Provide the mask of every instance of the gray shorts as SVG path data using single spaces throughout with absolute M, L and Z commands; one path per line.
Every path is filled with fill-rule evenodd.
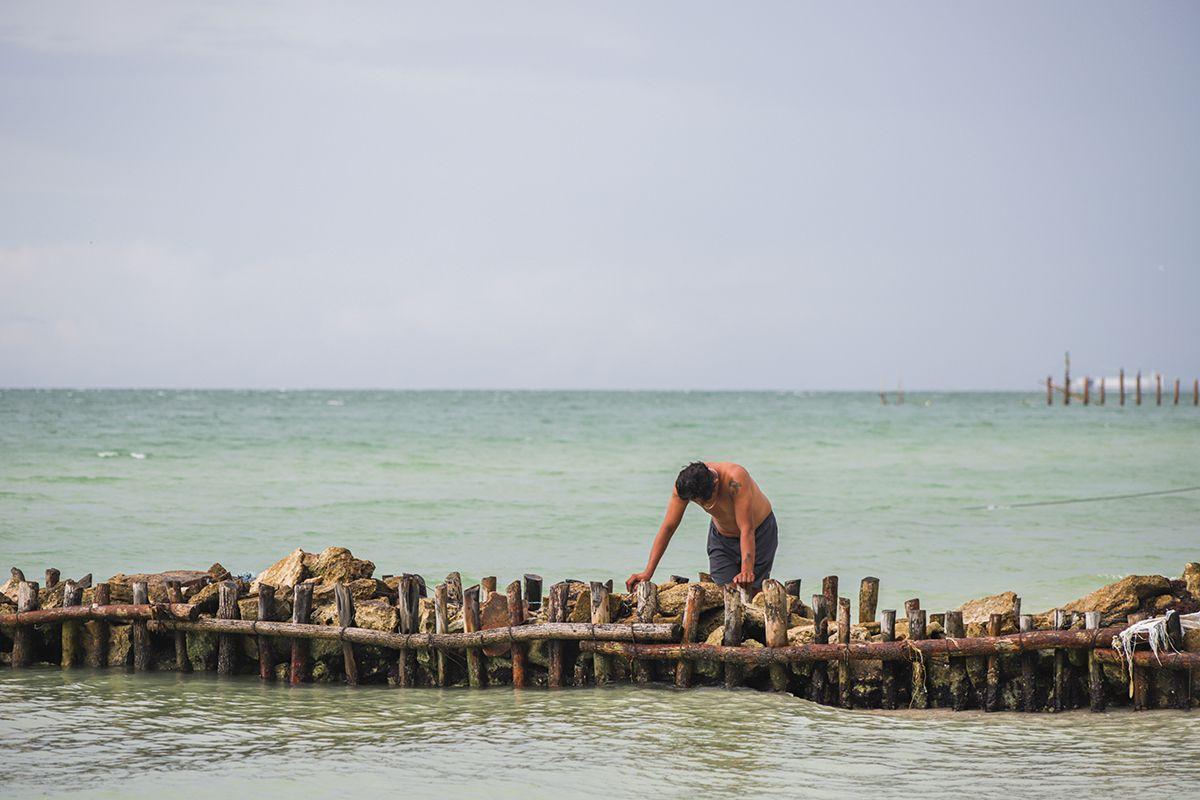
M 728 584 L 741 570 L 741 556 L 740 541 L 739 537 L 727 537 L 718 532 L 714 522 L 710 521 L 707 545 L 711 577 L 718 584 Z M 778 530 L 776 518 L 773 512 L 755 529 L 755 575 L 754 588 L 760 588 L 763 581 L 770 576 L 778 542 Z

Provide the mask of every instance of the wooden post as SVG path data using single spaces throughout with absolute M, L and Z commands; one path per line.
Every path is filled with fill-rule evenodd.
M 925 709 L 928 705 L 925 670 L 923 656 L 916 654 L 917 660 L 913 662 L 911 697 L 910 708 Z M 907 616 L 909 625 L 909 640 L 918 641 L 926 638 L 926 614 L 925 610 L 917 608 L 909 611 Z
M 107 667 L 110 632 L 110 624 L 103 620 L 94 621 L 96 636 L 96 646 L 93 653 L 89 656 L 87 664 L 91 667 Z M 98 605 L 108 605 L 110 601 L 110 586 L 106 582 L 95 585 L 93 593 L 93 604 Z
M 1022 710 L 1026 712 L 1032 712 L 1036 710 L 1035 704 L 1036 680 L 1036 670 L 1039 654 L 1035 651 L 1021 653 L 1021 674 L 1022 678 L 1021 687 Z M 1034 628 L 1034 619 L 1032 615 L 1019 615 L 1019 633 L 1033 632 Z
M 257 638 L 257 645 L 260 679 L 267 681 L 274 680 L 275 676 L 273 649 L 269 637 L 260 634 Z M 260 583 L 258 587 L 257 612 L 257 618 L 261 621 L 273 621 L 274 615 L 274 588 L 271 584 Z M 176 644 L 177 661 L 178 662 L 180 641 L 177 637 Z M 184 663 L 187 663 L 186 648 L 183 654 Z
M 1124 407 L 1126 398 L 1125 383 L 1125 373 L 1123 367 L 1119 370 L 1119 384 L 1120 406 Z
M 1139 370 L 1136 375 L 1135 390 L 1135 404 L 1139 407 L 1142 403 L 1142 380 L 1141 371 Z
M 558 582 L 551 587 L 548 601 L 547 616 L 548 621 L 552 623 L 565 621 L 569 594 L 569 584 L 565 582 Z M 553 688 L 561 688 L 563 684 L 563 641 L 549 641 L 548 646 L 548 687 Z
M 173 635 L 176 671 L 183 673 L 191 672 L 191 664 L 187 654 L 186 639 L 186 633 L 182 631 L 176 631 Z M 166 580 L 165 585 L 169 602 L 173 604 L 182 604 L 183 600 L 181 583 L 177 580 Z
M 768 579 L 763 582 L 765 643 L 767 647 L 782 647 L 788 644 L 787 631 L 789 612 L 789 597 L 784 586 L 774 579 Z M 772 690 L 783 692 L 788 689 L 789 671 L 785 664 L 773 664 L 769 667 Z
M 861 580 L 858 607 L 858 624 L 875 621 L 879 589 L 879 577 L 866 577 Z
M 45 571 L 45 588 L 48 590 L 55 588 L 60 581 L 61 573 L 59 569 L 55 568 L 47 568 Z
M 1054 694 L 1053 711 L 1060 712 L 1070 707 L 1070 701 L 1068 697 L 1070 677 L 1070 668 L 1067 658 L 1067 651 L 1061 647 L 1053 650 L 1054 666 L 1054 681 L 1053 688 Z M 1063 630 L 1069 627 L 1070 615 L 1056 608 L 1053 615 L 1053 625 L 1056 630 Z
M 1196 406 L 1200 405 L 1200 379 L 1194 379 L 1193 386 L 1193 405 Z
M 1156 406 L 1162 406 L 1162 379 L 1160 373 L 1156 373 L 1155 377 L 1156 389 Z
M 1104 682 L 1102 666 L 1092 650 L 1088 650 L 1089 678 L 1089 701 L 1090 709 L 1094 712 L 1104 711 L 1105 707 Z M 1100 611 L 1087 611 L 1085 615 L 1085 625 L 1088 630 L 1100 629 L 1102 616 Z
M 309 663 L 310 645 L 308 639 L 293 638 L 291 643 L 290 674 L 290 685 L 296 685 L 310 680 L 310 667 Z M 293 596 L 292 623 L 308 624 L 311 612 L 311 605 L 313 590 L 313 584 L 306 582 L 301 582 L 294 587 Z
M 669 579 L 671 582 L 685 584 L 689 583 L 689 577 L 676 575 L 671 575 Z
M 520 581 L 513 581 L 506 587 L 510 626 L 515 627 L 524 623 L 525 617 L 524 600 L 522 594 L 522 586 Z M 513 642 L 510 648 L 512 668 L 512 684 L 514 688 L 523 688 L 526 684 L 526 658 L 525 645 Z
M 949 685 L 952 710 L 959 711 L 966 710 L 968 703 L 968 679 L 965 659 L 957 657 L 949 657 L 949 663 L 950 681 Z M 944 630 L 947 637 L 952 638 L 963 638 L 965 634 L 962 611 L 946 611 L 944 617 Z
M 27 667 L 34 661 L 35 653 L 35 630 L 29 625 L 17 625 L 13 631 L 12 665 L 14 669 Z M 19 584 L 16 609 L 19 613 L 37 610 L 39 606 L 39 586 L 37 582 L 25 581 Z
M 896 691 L 896 672 L 895 665 L 890 662 L 882 662 L 881 689 L 881 704 L 883 709 L 890 710 L 895 709 L 897 704 Z M 881 641 L 888 642 L 895 641 L 895 634 L 896 610 L 892 609 L 884 609 L 881 615 Z
M 488 576 L 482 578 L 480 582 L 481 592 L 481 601 L 486 603 L 486 599 L 497 592 L 497 580 L 496 576 Z
M 1135 664 L 1132 669 L 1132 679 L 1131 693 L 1133 709 L 1139 711 L 1147 709 L 1149 705 L 1150 674 L 1147 668 Z M 1127 623 L 1132 624 L 1145 619 L 1149 616 L 1145 611 L 1127 615 Z
M 1046 403 L 1049 407 L 1053 405 L 1053 395 L 1052 376 L 1047 376 L 1046 381 Z
M 695 641 L 700 611 L 700 600 L 703 594 L 703 588 L 697 585 L 692 585 L 688 587 L 682 619 L 681 643 L 689 644 Z M 675 681 L 677 687 L 686 688 L 690 686 L 693 672 L 693 663 L 686 659 L 680 659 L 677 664 Z
M 526 574 L 523 576 L 524 584 L 524 594 L 528 609 L 535 612 L 541 608 L 542 599 L 543 577 L 535 574 Z
M 1179 710 L 1187 710 L 1190 705 L 1190 670 L 1168 670 L 1168 707 Z M 1181 651 L 1184 645 L 1181 621 L 1179 613 L 1174 611 L 1169 611 L 1165 623 L 1166 631 L 1171 650 Z
M 721 586 L 724 604 L 724 630 L 722 642 L 724 646 L 736 647 L 742 644 L 743 611 L 741 594 L 731 582 Z M 741 684 L 744 670 L 737 664 L 726 662 L 725 667 L 725 683 L 727 688 L 733 688 Z
M 461 606 L 463 602 L 463 590 L 461 576 L 459 572 L 455 571 L 448 574 L 445 581 L 447 588 L 447 603 L 451 605 L 456 605 Z
M 826 617 L 828 623 L 827 627 L 832 627 L 832 623 L 836 621 L 836 617 L 838 606 L 838 576 L 832 575 L 823 578 L 822 585 L 822 595 L 825 599 Z
M 1090 403 L 1090 376 L 1085 376 L 1084 386 L 1083 393 L 1083 404 L 1087 407 Z
M 849 646 L 850 640 L 850 598 L 840 597 L 838 603 L 838 644 Z M 844 708 L 851 708 L 850 696 L 851 682 L 849 663 L 848 659 L 844 658 L 838 661 L 839 691 L 839 703 Z
M 784 584 L 786 594 L 799 600 L 801 590 L 802 580 L 800 579 L 791 579 Z
M 920 602 L 919 598 L 913 598 L 905 601 L 904 608 L 906 619 L 909 612 L 920 609 Z
M 1174 382 L 1174 393 L 1173 404 L 1177 406 L 1179 405 L 1180 395 L 1180 379 L 1176 378 Z
M 1104 406 L 1106 397 L 1106 379 L 1101 377 L 1099 384 L 1099 405 Z
M 1064 405 L 1070 405 L 1071 401 L 1071 387 L 1070 364 L 1069 352 L 1065 356 L 1064 377 L 1063 385 L 1064 397 Z
M 476 585 L 463 590 L 463 618 L 464 632 L 470 633 L 480 630 L 480 596 L 481 586 Z M 469 684 L 471 688 L 482 688 L 485 684 L 485 675 L 482 668 L 482 654 L 479 648 L 469 646 L 466 650 L 466 659 Z
M 145 621 L 133 621 L 131 625 L 134 670 L 139 672 L 148 670 L 150 661 L 150 650 L 148 630 Z M 146 581 L 137 581 L 132 584 L 132 600 L 135 605 L 148 604 L 148 587 Z
M 448 607 L 450 588 L 447 582 L 435 585 L 434 593 L 435 633 L 447 633 L 449 621 Z M 446 668 L 446 655 L 444 649 L 437 649 L 433 654 L 435 661 L 435 680 L 437 687 L 445 686 L 447 681 Z
M 999 656 L 993 655 L 987 657 L 986 678 L 986 692 L 983 706 L 986 712 L 993 712 L 999 710 L 1000 688 L 1000 675 Z M 1003 619 L 1003 614 L 993 613 L 989 615 L 988 630 L 988 635 L 994 637 L 1000 636 Z
M 217 670 L 219 675 L 232 675 L 236 673 L 237 656 L 240 645 L 239 637 L 229 634 L 221 634 L 218 638 L 218 657 Z M 238 594 L 238 586 L 235 580 L 226 580 L 219 585 L 219 603 L 216 615 L 218 619 L 240 619 L 240 613 L 237 602 Z
M 824 594 L 812 595 L 812 605 L 814 613 L 814 644 L 826 644 L 828 640 L 828 624 L 826 600 Z M 827 670 L 826 663 L 821 661 L 813 661 L 811 667 L 810 690 L 810 701 L 818 703 L 826 703 L 827 683 Z
M 61 627 L 61 667 L 68 668 L 79 666 L 81 662 L 80 639 L 81 623 L 76 620 L 66 620 Z M 63 603 L 63 608 L 79 606 L 82 600 L 83 589 L 73 581 L 69 580 L 64 584 Z
M 606 584 L 593 580 L 590 584 L 591 600 L 591 623 L 596 624 L 610 623 L 610 616 L 608 599 L 610 591 Z M 596 654 L 593 657 L 593 664 L 594 678 L 596 685 L 608 684 L 611 680 L 611 656 Z
M 353 598 L 347 586 L 343 582 L 339 582 L 334 586 L 335 601 L 339 626 L 344 628 L 353 627 L 355 622 L 355 615 Z M 359 674 L 353 646 L 349 641 L 343 641 L 342 645 L 345 680 L 348 685 L 357 685 L 359 681 Z
M 419 596 L 419 584 L 415 575 L 406 574 L 402 576 L 398 585 L 397 605 L 399 617 L 399 633 L 416 633 L 418 628 Z M 398 685 L 402 687 L 411 687 L 415 685 L 416 651 L 411 648 L 401 648 L 398 654 Z
M 656 585 L 652 581 L 646 580 L 638 583 L 635 589 L 638 621 L 644 623 L 651 623 L 658 610 L 658 594 Z M 652 661 L 643 659 L 635 659 L 632 665 L 634 680 L 639 683 L 647 683 L 654 679 L 654 666 Z

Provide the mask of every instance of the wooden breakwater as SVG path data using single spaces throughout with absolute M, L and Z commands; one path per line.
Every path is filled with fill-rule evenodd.
M 1164 388 L 1167 393 L 1170 405 L 1179 406 L 1186 381 L 1178 377 L 1165 380 L 1161 373 L 1155 373 L 1146 382 L 1140 369 L 1127 381 L 1125 368 L 1121 367 L 1116 378 L 1094 378 L 1090 375 L 1073 381 L 1071 374 L 1070 352 L 1065 355 L 1065 366 L 1061 385 L 1054 385 L 1053 375 L 1047 375 L 1045 382 L 1046 405 L 1054 406 L 1056 392 L 1064 406 L 1070 406 L 1073 400 L 1084 405 L 1106 405 L 1109 388 L 1116 393 L 1117 404 L 1122 407 L 1126 406 L 1127 398 L 1136 406 L 1143 405 L 1144 395 L 1153 390 L 1155 406 L 1164 405 Z M 1190 383 L 1192 406 L 1200 406 L 1200 379 L 1193 377 Z M 1187 397 L 1183 396 L 1184 404 L 1187 404 Z
M 291 571 L 296 585 L 272 585 L 270 569 L 253 582 L 235 578 L 216 566 L 207 573 L 164 573 L 147 576 L 119 576 L 91 587 L 90 578 L 60 582 L 56 571 L 48 571 L 45 589 L 16 570 L 6 586 L 16 599 L 0 608 L 0 659 L 16 670 L 47 662 L 68 669 L 84 665 L 146 670 L 211 670 L 221 675 L 256 674 L 263 680 L 294 684 L 318 681 L 424 686 L 588 686 L 620 682 L 739 686 L 786 692 L 820 703 L 848 708 L 1060 711 L 1078 707 L 1189 708 L 1200 698 L 1200 648 L 1190 650 L 1177 624 L 1168 630 L 1169 648 L 1156 654 L 1138 648 L 1128 665 L 1112 647 L 1114 637 L 1130 622 L 1165 607 L 1192 611 L 1200 599 L 1200 564 L 1192 564 L 1179 582 L 1157 576 L 1133 576 L 1066 607 L 1042 615 L 1021 614 L 1020 599 L 1009 593 L 933 614 L 913 598 L 900 610 L 876 611 L 879 581 L 871 577 L 860 582 L 856 622 L 851 622 L 851 599 L 838 594 L 838 576 L 827 576 L 809 604 L 800 600 L 801 581 L 768 581 L 754 599 L 728 586 L 674 576 L 663 584 L 641 583 L 631 595 L 613 593 L 611 582 L 558 581 L 543 597 L 541 577 L 529 574 L 498 592 L 494 577 L 465 588 L 456 572 L 428 591 L 419 574 L 364 578 L 365 567 L 305 577 L 302 568 Z M 1080 601 L 1102 607 L 1078 611 Z

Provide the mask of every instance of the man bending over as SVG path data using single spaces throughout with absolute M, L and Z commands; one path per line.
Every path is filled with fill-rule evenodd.
M 711 516 L 707 542 L 711 577 L 719 584 L 732 583 L 756 592 L 770 573 L 777 546 L 778 528 L 770 502 L 744 467 L 730 462 L 692 462 L 679 473 L 662 522 L 652 544 L 646 569 L 630 576 L 625 585 L 630 592 L 638 582 L 650 580 L 682 518 L 689 502 L 695 502 Z

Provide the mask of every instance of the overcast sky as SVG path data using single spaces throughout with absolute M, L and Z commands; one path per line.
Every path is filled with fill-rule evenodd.
M 0 6 L 0 386 L 683 388 L 934 388 L 1033 388 L 1070 347 L 1078 374 L 1141 368 L 1194 377 L 1200 370 L 1200 4 L 1190 2 L 776 4 L 495 2 L 419 4 L 5 3 Z

